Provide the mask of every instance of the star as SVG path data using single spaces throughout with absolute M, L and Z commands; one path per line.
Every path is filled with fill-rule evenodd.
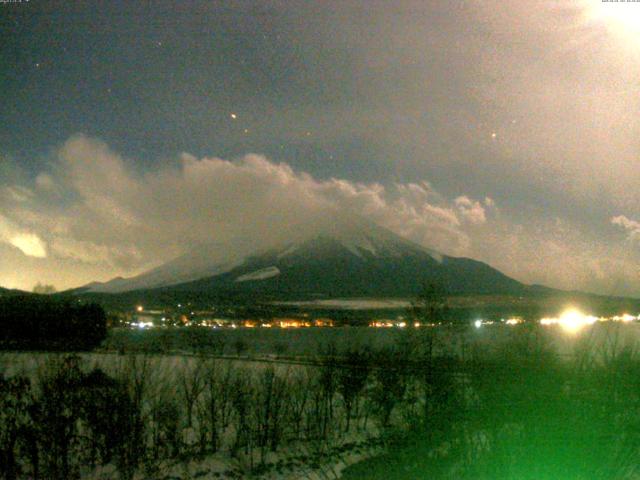
M 233 120 L 237 119 L 237 115 L 235 113 L 231 113 L 230 116 Z
M 497 134 L 496 132 L 492 132 L 491 137 L 491 138 L 495 140 L 497 138 Z
M 249 129 L 245 128 L 244 131 L 245 135 L 247 133 L 249 133 Z

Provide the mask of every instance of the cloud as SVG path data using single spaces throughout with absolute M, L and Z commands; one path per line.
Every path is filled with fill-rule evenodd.
M 352 182 L 337 178 L 319 180 L 303 172 L 296 172 L 286 163 L 275 163 L 260 155 L 250 154 L 232 161 L 216 158 L 197 158 L 183 153 L 177 166 L 169 166 L 140 175 L 135 173 L 128 162 L 99 140 L 79 135 L 71 138 L 60 147 L 53 171 L 39 173 L 31 185 L 4 185 L 8 225 L 14 230 L 28 233 L 19 237 L 4 235 L 1 240 L 18 246 L 26 255 L 44 256 L 48 250 L 51 257 L 104 266 L 110 270 L 128 273 L 160 263 L 204 244 L 215 244 L 230 254 L 235 250 L 253 250 L 291 241 L 301 236 L 346 222 L 353 215 L 362 216 L 421 244 L 449 254 L 465 254 L 471 242 L 463 227 L 464 222 L 486 221 L 482 204 L 467 197 L 450 202 L 437 193 L 427 182 L 389 185 Z
M 611 218 L 611 223 L 618 226 L 622 227 L 627 233 L 629 241 L 630 240 L 636 241 L 640 240 L 640 222 L 632 220 L 627 217 L 623 215 L 619 215 Z
M 56 184 L 51 175 L 45 173 L 41 173 L 36 176 L 35 183 L 36 187 L 40 190 L 49 192 L 58 193 L 58 189 Z
M 68 258 L 86 263 L 95 264 L 105 264 L 113 267 L 130 268 L 135 266 L 143 258 L 137 247 L 119 248 L 102 245 L 87 241 L 79 241 L 72 238 L 56 236 L 51 241 L 50 248 L 53 255 L 64 258 Z
M 637 296 L 640 288 L 640 251 L 630 248 L 627 242 L 618 242 L 581 226 L 556 217 L 550 218 L 523 217 L 519 220 L 499 214 L 496 210 L 496 215 L 484 226 L 474 229 L 470 254 L 472 258 L 481 259 L 504 273 L 527 283 L 535 283 L 562 289 L 590 291 L 607 295 L 628 295 Z
M 454 203 L 462 217 L 467 221 L 473 224 L 482 224 L 486 222 L 486 214 L 485 207 L 478 201 L 474 201 L 466 196 L 460 196 L 455 199 Z M 494 203 L 491 198 L 487 197 L 485 200 L 486 207 L 493 207 Z
M 253 153 L 230 161 L 214 157 L 198 158 L 184 153 L 176 163 L 140 174 L 129 159 L 123 158 L 98 139 L 75 135 L 61 146 L 50 171 L 40 173 L 30 182 L 0 184 L 0 200 L 4 206 L 0 218 L 0 250 L 8 261 L 0 262 L 0 283 L 22 286 L 14 271 L 34 274 L 23 282 L 28 289 L 39 280 L 63 288 L 122 275 L 135 274 L 205 245 L 227 258 L 296 239 L 327 228 L 340 228 L 357 214 L 422 245 L 450 255 L 463 256 L 479 259 L 522 281 L 572 289 L 577 288 L 617 294 L 637 294 L 639 257 L 624 242 L 604 241 L 599 234 L 560 218 L 533 218 L 525 212 L 518 215 L 499 209 L 491 197 L 474 198 L 463 194 L 448 200 L 427 181 L 389 184 L 354 182 L 339 178 L 320 179 Z M 620 215 L 609 222 L 626 230 L 630 238 L 640 238 L 640 223 Z M 62 283 L 50 271 L 65 275 Z
M 470 242 L 469 237 L 461 227 L 461 222 L 454 207 L 444 199 L 426 182 L 421 183 L 395 184 L 387 188 L 379 184 L 371 184 L 353 183 L 342 180 L 333 179 L 325 182 L 314 182 L 316 191 L 337 209 L 360 215 L 422 245 L 450 254 L 460 254 L 466 251 Z
M 21 250 L 26 255 L 34 257 L 43 258 L 47 255 L 45 243 L 36 235 L 29 233 L 19 233 L 9 238 L 8 243 Z
M 0 215 L 0 241 L 8 244 L 18 249 L 25 255 L 33 257 L 42 258 L 47 257 L 47 252 L 46 245 L 38 235 L 27 231 L 22 230 L 9 220 Z

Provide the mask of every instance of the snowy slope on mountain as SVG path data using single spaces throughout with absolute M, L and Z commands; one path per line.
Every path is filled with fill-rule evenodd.
M 319 236 L 298 244 L 291 245 L 247 258 L 241 265 L 227 272 L 195 281 L 169 287 L 173 291 L 210 292 L 249 292 L 288 297 L 293 296 L 333 297 L 352 296 L 399 296 L 415 294 L 423 283 L 433 281 L 445 283 L 452 293 L 512 293 L 521 291 L 525 286 L 484 264 L 470 259 L 450 257 L 439 255 L 398 237 L 367 237 L 366 242 Z
M 216 275 L 226 272 L 242 264 L 244 257 L 239 255 L 225 255 L 225 250 L 217 246 L 206 246 L 184 255 L 135 277 L 127 278 L 119 277 L 104 283 L 94 282 L 84 287 L 85 291 L 97 293 L 117 293 L 134 290 L 155 288 L 188 282 L 209 276 Z
M 265 268 L 246 274 L 240 276 L 235 279 L 235 282 L 240 282 L 254 280 L 264 280 L 275 276 L 280 274 L 280 270 L 274 266 L 269 267 Z
M 449 257 L 411 242 L 387 230 L 360 219 L 347 223 L 327 221 L 322 229 L 299 234 L 297 239 L 264 249 L 246 241 L 243 248 L 226 249 L 219 246 L 202 247 L 141 275 L 128 279 L 115 279 L 104 284 L 91 286 L 87 291 L 113 293 L 141 289 L 155 289 L 198 292 L 248 292 L 287 296 L 354 296 L 407 295 L 415 293 L 422 283 L 432 281 L 445 282 L 451 292 L 478 293 L 512 293 L 522 290 L 523 285 L 483 263 L 469 259 Z

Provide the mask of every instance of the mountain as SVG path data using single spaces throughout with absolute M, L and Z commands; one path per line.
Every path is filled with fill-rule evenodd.
M 402 296 L 415 294 L 423 283 L 434 281 L 444 283 L 451 293 L 516 294 L 525 291 L 526 286 L 481 262 L 470 259 L 447 256 L 415 244 L 385 229 L 363 221 L 354 221 L 349 224 L 314 232 L 306 236 L 273 248 L 242 254 L 227 255 L 223 249 L 212 247 L 198 249 L 150 271 L 129 279 L 118 278 L 102 284 L 95 283 L 84 286 L 83 291 L 97 293 L 114 293 L 146 289 L 176 293 L 181 292 L 199 293 L 228 292 L 253 293 L 284 297 Z
M 15 289 L 9 289 L 1 287 L 0 288 L 0 296 L 17 295 L 31 295 L 31 293 Z
M 195 250 L 137 276 L 129 278 L 118 277 L 107 282 L 93 282 L 82 287 L 84 291 L 96 293 L 118 293 L 135 290 L 150 289 L 183 283 L 227 272 L 243 263 L 245 256 L 232 253 L 216 244 L 199 247 Z
M 354 296 L 398 296 L 415 294 L 424 282 L 436 281 L 444 283 L 451 293 L 514 293 L 523 290 L 524 286 L 485 264 L 469 259 L 444 256 L 435 257 L 428 251 L 405 244 L 385 245 L 381 248 L 373 242 L 366 244 L 345 244 L 333 238 L 317 237 L 301 244 L 251 257 L 241 265 L 227 272 L 198 280 L 168 287 L 175 291 L 245 291 L 286 296 L 297 295 L 331 297 Z

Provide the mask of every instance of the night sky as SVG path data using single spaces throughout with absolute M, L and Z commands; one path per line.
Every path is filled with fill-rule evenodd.
M 501 1 L 179 2 L 0 2 L 0 286 L 31 289 L 36 282 L 50 283 L 60 289 L 141 272 L 210 241 L 231 249 L 242 243 L 268 244 L 305 220 L 344 210 L 364 216 L 416 242 L 448 254 L 477 258 L 524 282 L 610 294 L 640 296 L 640 4 L 609 4 L 594 0 L 505 2 Z

